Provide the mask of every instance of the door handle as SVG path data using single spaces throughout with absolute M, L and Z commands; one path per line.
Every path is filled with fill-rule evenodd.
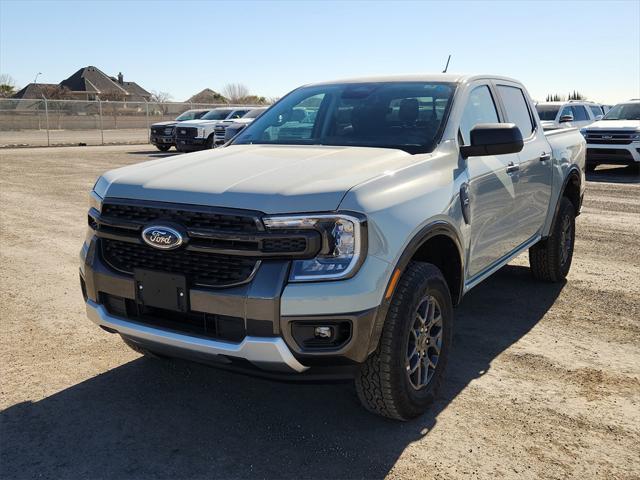
M 551 154 L 549 153 L 543 153 L 539 158 L 540 161 L 543 162 L 551 159 Z
M 517 172 L 520 170 L 520 166 L 518 165 L 513 164 L 513 162 L 510 162 L 507 167 L 505 171 L 509 174 Z

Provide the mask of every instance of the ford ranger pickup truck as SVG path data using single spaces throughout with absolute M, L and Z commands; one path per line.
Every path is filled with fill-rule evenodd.
M 586 166 L 588 171 L 593 171 L 600 164 L 630 165 L 636 172 L 640 171 L 640 100 L 631 100 L 614 106 L 600 121 L 596 122 L 580 130 L 587 142 Z
M 154 145 L 161 151 L 168 151 L 173 146 L 175 146 L 175 125 L 180 122 L 190 120 L 199 119 L 212 109 L 192 109 L 180 114 L 175 120 L 155 123 L 150 126 L 150 142 Z
M 251 110 L 251 107 L 241 107 L 235 108 L 229 107 L 227 108 L 217 108 L 210 111 L 198 119 L 182 122 L 176 125 L 176 149 L 181 152 L 187 152 L 213 148 L 214 136 L 214 128 L 221 122 L 225 120 L 241 118 Z
M 294 90 L 249 125 L 225 147 L 128 166 L 102 174 L 91 191 L 86 240 L 81 251 L 81 285 L 89 318 L 108 332 L 119 334 L 127 345 L 148 356 L 185 358 L 239 371 L 298 380 L 353 378 L 360 401 L 370 411 L 402 421 L 426 411 L 441 384 L 452 344 L 454 309 L 464 294 L 527 249 L 532 275 L 541 281 L 560 282 L 568 275 L 574 249 L 575 217 L 579 214 L 585 186 L 585 140 L 577 129 L 559 129 L 545 135 L 527 90 L 516 80 L 496 76 L 439 74 L 369 78 L 312 84 Z

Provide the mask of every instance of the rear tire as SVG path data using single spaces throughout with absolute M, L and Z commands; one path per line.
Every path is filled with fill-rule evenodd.
M 406 269 L 397 286 L 390 305 L 377 349 L 365 362 L 355 380 L 356 389 L 360 402 L 369 411 L 390 418 L 404 421 L 422 415 L 432 402 L 442 382 L 452 339 L 453 307 L 448 286 L 440 270 L 432 264 L 413 262 Z
M 563 196 L 560 201 L 560 205 L 552 227 L 551 235 L 545 240 L 541 241 L 529 249 L 529 261 L 532 274 L 536 279 L 549 282 L 559 282 L 565 279 L 570 269 L 573 255 L 575 238 L 575 208 L 569 199 Z
M 156 145 L 157 149 L 163 152 L 164 152 L 168 151 L 171 147 L 171 145 Z
M 214 148 L 213 146 L 214 138 L 214 134 L 211 134 L 207 139 L 205 143 L 205 147 L 206 149 L 210 149 Z

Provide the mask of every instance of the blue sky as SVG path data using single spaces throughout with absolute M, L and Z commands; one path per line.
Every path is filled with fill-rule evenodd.
M 169 91 L 175 100 L 183 100 L 206 87 L 220 90 L 227 82 L 245 83 L 253 93 L 277 97 L 304 83 L 353 76 L 441 71 L 448 53 L 453 55 L 449 71 L 459 73 L 493 73 L 511 76 L 523 81 L 535 98 L 543 99 L 548 92 L 564 94 L 575 89 L 595 100 L 612 103 L 640 96 L 640 0 L 565 2 L 529 1 L 491 2 L 366 2 L 264 1 L 202 2 L 124 1 L 96 2 L 0 0 L 0 72 L 12 75 L 19 87 L 31 82 L 39 71 L 39 82 L 57 83 L 85 65 L 94 65 L 113 76 L 122 70 L 126 80 L 136 81 L 148 90 Z

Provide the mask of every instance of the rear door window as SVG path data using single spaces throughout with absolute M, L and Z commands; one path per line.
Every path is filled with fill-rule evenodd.
M 602 108 L 598 106 L 590 106 L 590 108 L 592 112 L 594 117 L 600 116 L 603 115 Z
M 527 138 L 533 133 L 535 126 L 533 119 L 523 92 L 520 88 L 503 85 L 499 85 L 498 89 L 506 110 L 507 121 L 516 125 L 521 131 L 523 138 Z
M 589 116 L 588 115 L 585 107 L 581 105 L 576 105 L 572 106 L 573 111 L 574 121 L 585 121 L 589 120 Z

